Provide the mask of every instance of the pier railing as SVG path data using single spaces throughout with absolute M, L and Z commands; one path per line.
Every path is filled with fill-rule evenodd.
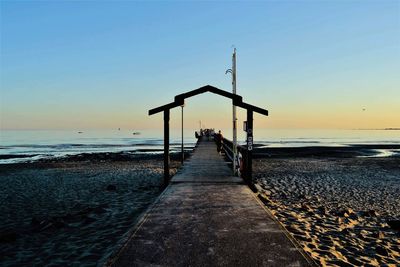
M 239 161 L 236 166 L 239 166 L 238 173 L 240 177 L 242 177 L 249 186 L 252 186 L 254 183 L 252 179 L 252 170 L 251 166 L 252 162 L 251 160 L 251 156 L 246 146 L 238 145 L 237 146 L 237 151 L 238 155 L 240 152 L 240 155 L 237 160 Z M 232 141 L 225 138 L 223 138 L 222 149 L 228 160 L 229 159 L 232 163 L 234 159 L 233 152 L 233 143 Z

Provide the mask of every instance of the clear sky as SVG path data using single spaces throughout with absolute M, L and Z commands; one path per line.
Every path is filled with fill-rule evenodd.
M 162 127 L 162 115 L 147 116 L 148 109 L 173 101 L 174 95 L 209 84 L 231 91 L 230 76 L 224 73 L 231 63 L 232 44 L 238 50 L 238 92 L 247 102 L 269 109 L 269 118 L 255 117 L 255 126 L 266 128 L 371 128 L 400 127 L 400 1 L 391 1 L 296 1 L 244 2 L 118 1 L 39 1 L 1 1 L 1 129 L 50 129 L 123 128 L 138 129 Z M 229 101 L 209 93 L 189 100 L 185 108 L 186 126 L 196 128 L 199 118 L 210 127 L 226 127 L 230 125 L 231 109 Z M 178 127 L 180 109 L 172 113 L 172 126 Z M 240 113 L 240 121 L 245 117 Z

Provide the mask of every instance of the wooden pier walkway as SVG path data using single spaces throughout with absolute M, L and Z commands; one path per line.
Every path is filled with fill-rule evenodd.
M 170 184 L 152 207 L 144 216 L 132 233 L 131 237 L 117 255 L 109 261 L 109 266 L 309 266 L 309 263 L 286 234 L 285 230 L 274 220 L 247 185 L 243 183 L 241 178 L 233 177 L 227 164 L 217 152 L 214 141 L 201 140 L 192 156 L 172 179 Z

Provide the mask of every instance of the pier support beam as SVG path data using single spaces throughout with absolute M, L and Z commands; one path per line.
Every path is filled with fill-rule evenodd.
M 183 129 L 183 111 L 184 105 L 182 105 L 181 108 L 181 163 L 183 166 L 185 156 L 184 153 L 184 138 L 183 134 L 184 136 Z
M 248 109 L 247 112 L 247 136 L 246 140 L 247 146 L 247 150 L 246 175 L 247 181 L 249 185 L 253 185 L 252 168 L 252 160 L 253 140 L 253 110 Z
M 263 115 L 268 116 L 268 110 L 243 102 L 243 98 L 235 93 L 230 93 L 212 86 L 207 85 L 200 88 L 182 94 L 176 95 L 173 102 L 152 109 L 147 112 L 151 115 L 162 112 L 164 113 L 164 181 L 166 186 L 169 182 L 170 178 L 169 171 L 169 164 L 170 160 L 169 155 L 169 131 L 170 109 L 175 108 L 179 106 L 183 106 L 186 99 L 202 93 L 209 92 L 220 95 L 224 97 L 232 99 L 233 105 L 247 110 L 247 120 L 248 124 L 247 137 L 247 148 L 248 150 L 246 154 L 247 158 L 245 162 L 246 167 L 245 174 L 249 185 L 253 184 L 252 169 L 253 132 L 253 111 Z M 183 144 L 182 147 L 182 162 L 184 159 L 184 155 Z M 183 113 L 182 118 L 183 120 Z
M 167 186 L 169 182 L 169 164 L 170 160 L 169 153 L 169 127 L 170 115 L 170 111 L 169 109 L 165 109 L 164 112 L 164 185 Z

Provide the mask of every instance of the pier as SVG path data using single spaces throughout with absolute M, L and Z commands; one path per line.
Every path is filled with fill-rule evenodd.
M 202 137 L 199 141 L 192 155 L 173 178 L 162 194 L 142 218 L 133 230 L 131 235 L 125 244 L 115 256 L 108 262 L 107 266 L 242 266 L 307 266 L 311 265 L 306 256 L 282 226 L 278 223 L 241 178 L 232 176 L 232 172 L 224 158 L 217 153 L 215 142 Z

